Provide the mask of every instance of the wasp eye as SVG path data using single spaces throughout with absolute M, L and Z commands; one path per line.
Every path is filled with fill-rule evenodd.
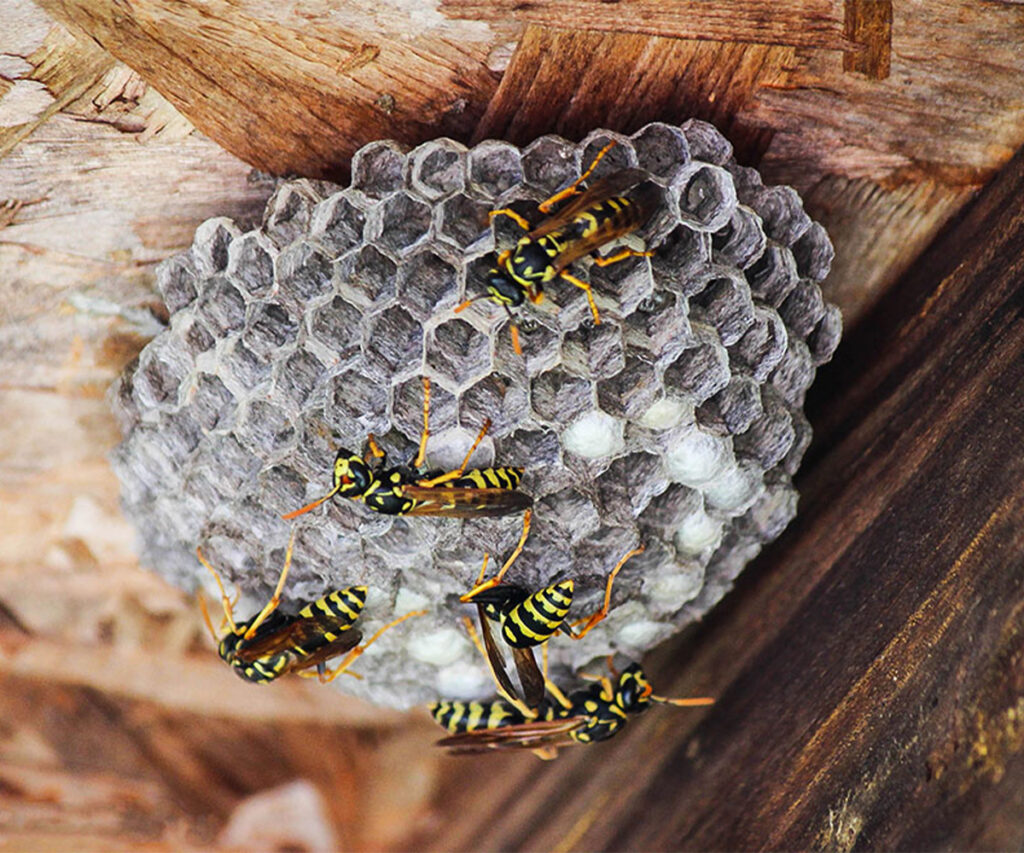
M 498 269 L 493 269 L 488 273 L 487 284 L 487 289 L 493 301 L 514 306 L 520 306 L 524 300 L 524 293 L 523 288 Z

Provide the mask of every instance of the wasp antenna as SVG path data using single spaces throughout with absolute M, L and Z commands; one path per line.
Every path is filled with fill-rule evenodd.
M 334 496 L 336 489 L 330 493 L 299 509 L 281 516 L 282 520 L 291 520 L 316 508 Z
M 652 694 L 648 697 L 651 701 L 683 707 L 689 707 L 706 706 L 714 704 L 715 700 L 710 697 L 700 697 L 673 699 Z
M 455 308 L 453 313 L 460 313 L 476 301 L 483 299 L 488 298 L 489 294 L 485 293 L 470 298 L 464 301 Z

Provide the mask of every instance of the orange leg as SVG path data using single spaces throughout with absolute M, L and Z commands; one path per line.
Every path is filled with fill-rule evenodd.
M 624 248 L 619 251 L 611 255 L 603 257 L 599 256 L 594 257 L 593 261 L 597 266 L 604 267 L 618 262 L 630 257 L 649 257 L 653 255 L 654 251 L 638 251 L 628 248 Z
M 247 640 L 252 638 L 261 624 L 275 611 L 280 602 L 281 593 L 290 569 L 296 531 L 293 526 L 287 547 L 284 565 L 274 592 L 271 598 L 250 625 L 243 638 Z
M 470 460 L 491 426 L 491 419 L 485 419 L 481 429 L 465 457 L 461 465 L 457 468 L 433 479 L 417 481 L 417 485 L 425 487 L 434 487 L 461 477 L 467 468 Z
M 424 396 L 423 397 L 423 426 L 418 451 L 413 464 L 414 469 L 422 466 L 425 455 L 427 442 L 430 434 L 429 425 L 430 395 L 431 386 L 429 378 L 425 376 L 422 379 Z
M 595 325 L 600 324 L 600 316 L 595 302 L 593 296 L 591 285 L 564 271 L 560 273 L 560 277 L 566 281 L 584 290 L 594 319 Z
M 227 595 L 219 576 L 202 554 L 198 546 L 196 552 L 198 558 L 201 563 L 213 576 L 219 589 L 225 618 L 230 629 L 234 634 L 237 630 L 233 617 L 233 606 Z M 219 642 L 210 620 L 204 597 L 199 595 L 200 604 L 206 623 L 215 642 Z
M 375 458 L 382 459 L 385 455 L 384 451 L 379 447 L 373 434 L 369 433 L 366 440 L 366 453 Z M 364 461 L 370 462 L 369 458 L 364 454 Z
M 387 631 L 410 618 L 426 615 L 427 610 L 418 610 L 409 612 L 385 625 L 379 629 L 365 642 L 348 652 L 337 667 L 333 669 L 326 669 L 318 674 L 321 682 L 326 683 L 332 681 L 339 675 L 345 672 L 366 650 L 371 645 Z M 352 673 L 348 674 L 357 675 Z
M 484 565 L 478 578 L 476 586 L 468 593 L 460 597 L 460 601 L 464 603 L 470 602 L 477 595 L 481 592 L 499 585 L 504 575 L 519 556 L 523 550 L 529 531 L 532 513 L 532 509 L 528 509 L 524 512 L 523 521 L 523 529 L 518 544 L 499 572 L 490 581 L 482 582 L 488 556 L 485 555 Z
M 622 557 L 610 574 L 606 583 L 604 602 L 601 608 L 589 617 L 572 623 L 571 627 L 574 628 L 582 623 L 585 627 L 578 633 L 570 635 L 577 639 L 581 639 L 607 616 L 610 608 L 612 589 L 616 577 L 628 560 L 644 551 L 644 546 L 632 550 Z M 609 668 L 614 671 L 609 662 Z
M 553 205 L 565 198 L 578 192 L 579 187 L 590 175 L 609 150 L 617 144 L 617 140 L 613 140 L 598 152 L 595 158 L 585 172 L 572 184 L 549 198 L 538 206 L 539 210 L 544 213 L 548 213 Z
M 532 226 L 527 220 L 510 208 L 494 210 L 489 212 L 489 220 L 493 221 L 494 218 L 499 215 L 504 215 L 510 218 L 526 231 L 530 231 Z M 503 264 L 503 259 L 499 256 L 498 264 Z

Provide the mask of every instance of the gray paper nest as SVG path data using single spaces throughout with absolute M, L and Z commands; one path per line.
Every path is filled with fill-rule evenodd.
M 598 608 L 607 574 L 625 552 L 642 541 L 647 551 L 629 561 L 618 578 L 610 616 L 580 643 L 557 637 L 549 644 L 554 676 L 561 680 L 612 650 L 634 658 L 700 616 L 721 598 L 743 566 L 793 518 L 798 500 L 791 481 L 812 436 L 801 407 L 817 366 L 829 360 L 841 335 L 840 313 L 820 293 L 834 253 L 824 229 L 810 220 L 793 188 L 763 186 L 757 171 L 735 165 L 729 143 L 709 124 L 691 120 L 681 127 L 654 123 L 628 137 L 598 129 L 577 145 L 549 135 L 524 148 L 489 140 L 470 148 L 442 138 L 409 150 L 391 141 L 372 143 L 355 154 L 351 188 L 304 180 L 283 182 L 269 202 L 261 228 L 243 233 L 228 219 L 212 219 L 198 227 L 192 248 L 162 264 L 157 277 L 171 320 L 111 390 L 124 438 L 114 455 L 125 511 L 138 527 L 143 563 L 189 591 L 212 581 L 194 556 L 198 544 L 223 577 L 243 588 L 242 618 L 266 601 L 280 572 L 291 527 L 279 516 L 328 491 L 338 447 L 361 451 L 367 433 L 374 432 L 394 463 L 412 458 L 420 435 L 423 374 L 434 383 L 428 463 L 439 468 L 456 466 L 486 417 L 494 423 L 472 463 L 525 466 L 524 490 L 535 499 L 532 534 L 507 579 L 534 589 L 566 576 L 577 578 L 574 619 Z M 339 587 L 366 583 L 371 589 L 361 625 L 365 633 L 415 607 L 431 610 L 386 634 L 353 668 L 367 677 L 333 682 L 377 702 L 402 707 L 443 698 L 482 698 L 494 693 L 491 678 L 458 618 L 475 612 L 456 599 L 473 585 L 485 551 L 500 565 L 520 537 L 521 516 L 477 519 L 395 518 L 374 514 L 358 503 L 336 500 L 298 519 L 294 561 L 285 592 L 285 609 Z M 592 283 L 603 322 L 594 326 L 583 291 L 556 280 L 543 303 L 517 311 L 524 356 L 513 353 L 505 311 L 486 300 L 455 316 L 453 307 L 481 290 L 496 249 L 510 245 L 522 232 L 505 216 L 488 225 L 488 210 L 510 206 L 536 222 L 536 203 L 572 181 L 610 139 L 618 140 L 594 174 L 637 166 L 665 190 L 665 208 L 625 244 L 658 251 L 602 268 L 580 261 L 571 270 Z

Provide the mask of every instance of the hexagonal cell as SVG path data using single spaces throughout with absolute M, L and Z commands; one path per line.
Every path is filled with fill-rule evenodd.
M 513 247 L 527 232 L 516 220 L 505 214 L 493 216 L 490 221 L 491 229 L 495 250 Z M 531 199 L 517 199 L 501 205 L 500 210 L 510 210 L 516 213 L 530 223 L 539 224 L 544 217 L 538 211 L 536 202 Z M 494 255 L 488 255 L 491 267 L 496 263 Z
M 650 453 L 640 452 L 617 458 L 596 481 L 602 509 L 602 519 L 604 523 L 632 525 L 637 515 L 644 510 L 654 495 L 664 492 L 668 485 L 668 480 L 660 457 Z
M 235 238 L 239 237 L 240 233 L 234 222 L 227 218 L 221 217 L 204 221 L 197 227 L 191 249 L 198 271 L 206 277 L 223 271 L 227 266 L 230 245 Z
M 418 376 L 412 376 L 394 387 L 392 395 L 392 420 L 395 426 L 412 444 L 417 445 L 420 440 L 423 427 L 423 412 L 424 390 L 422 378 Z M 430 403 L 430 430 L 433 435 L 455 427 L 457 423 L 456 415 L 457 403 L 455 396 L 437 381 L 432 381 Z
M 193 460 L 193 470 L 197 472 L 202 471 L 224 494 L 236 493 L 243 485 L 254 477 L 262 466 L 262 461 L 239 443 L 234 435 L 225 436 L 215 435 L 204 446 Z
M 402 373 L 419 368 L 423 355 L 423 327 L 403 306 L 396 305 L 388 308 L 364 322 L 366 333 L 363 349 L 368 369 L 374 371 L 379 375 L 390 376 L 397 372 Z
M 169 313 L 173 314 L 193 302 L 198 292 L 198 276 L 192 258 L 186 254 L 180 254 L 167 259 L 158 266 L 156 272 L 157 286 Z
M 697 332 L 697 345 L 684 350 L 680 355 L 664 372 L 664 380 L 666 391 L 686 395 L 698 405 L 725 388 L 731 377 L 726 349 L 716 340 L 715 333 Z
M 772 186 L 763 188 L 750 199 L 749 204 L 762 219 L 766 233 L 771 238 L 786 246 L 792 246 L 810 228 L 811 220 L 804 209 L 801 198 L 791 186 Z
M 354 304 L 365 308 L 383 305 L 392 299 L 397 291 L 397 264 L 389 257 L 373 245 L 367 245 L 358 251 L 347 255 L 335 262 L 340 292 Z
M 742 203 L 751 206 L 752 201 L 763 188 L 763 182 L 759 172 L 755 168 L 741 166 L 733 161 L 722 165 L 732 174 L 738 197 Z
M 597 396 L 600 407 L 611 415 L 634 420 L 640 417 L 661 395 L 661 387 L 655 366 L 641 353 L 631 351 L 626 356 L 622 370 L 608 378 L 600 380 L 597 384 Z
M 154 436 L 154 441 L 170 459 L 175 460 L 183 466 L 187 458 L 198 446 L 202 433 L 201 428 L 196 417 L 187 408 L 167 414 L 161 419 L 159 433 Z
M 327 352 L 337 354 L 336 361 L 345 362 L 359 351 L 361 343 L 363 315 L 355 306 L 340 296 L 335 296 L 331 301 L 316 308 L 309 317 L 309 330 L 314 339 L 325 347 Z
M 761 416 L 755 419 L 748 430 L 734 438 L 734 445 L 737 456 L 756 460 L 763 470 L 771 469 L 782 460 L 789 451 L 795 438 L 795 431 L 790 413 L 780 394 L 770 386 L 763 386 L 761 390 L 763 412 Z
M 735 265 L 741 269 L 748 267 L 762 254 L 767 244 L 767 240 L 760 217 L 750 208 L 742 204 L 737 206 L 728 223 L 712 235 L 712 249 L 714 258 L 718 263 Z
M 624 449 L 624 424 L 622 420 L 599 410 L 592 409 L 577 417 L 560 435 L 567 467 L 585 478 L 591 478 L 600 474 L 607 466 L 611 458 Z
M 741 519 L 741 528 L 752 535 L 759 541 L 765 543 L 771 542 L 779 536 L 796 515 L 798 499 L 797 493 L 788 477 L 771 477 L 766 484 L 765 490 Z
M 333 289 L 333 268 L 329 259 L 315 248 L 312 243 L 301 241 L 282 250 L 276 261 L 276 276 L 280 295 L 285 295 L 302 303 L 329 292 Z
M 715 328 L 724 346 L 730 346 L 738 341 L 754 322 L 754 309 L 749 287 L 740 273 L 728 268 L 719 268 L 711 270 L 707 285 L 699 292 L 690 297 L 689 303 L 691 317 Z
M 698 271 L 708 264 L 711 254 L 708 234 L 696 231 L 684 225 L 680 225 L 671 231 L 654 250 L 655 254 L 650 259 L 651 269 L 656 287 L 671 289 L 684 294 L 688 292 L 688 280 Z
M 398 267 L 397 278 L 397 291 L 403 304 L 423 322 L 446 307 L 454 306 L 458 299 L 458 271 L 451 263 L 430 250 L 423 250 L 404 259 Z
M 750 460 L 742 460 L 737 464 L 720 473 L 713 482 L 707 484 L 703 490 L 706 506 L 723 514 L 732 517 L 747 511 L 764 491 L 762 472 L 758 463 Z
M 196 307 L 196 316 L 208 330 L 218 338 L 222 338 L 230 333 L 239 331 L 244 327 L 246 312 L 246 303 L 241 293 L 226 278 L 216 277 L 209 280 Z
M 610 322 L 603 322 L 599 325 L 595 325 L 591 322 L 584 322 L 574 330 L 566 334 L 562 344 L 563 366 L 565 370 L 587 378 L 597 379 L 611 376 L 619 372 L 625 364 L 625 359 L 622 332 L 618 325 Z
M 695 488 L 702 489 L 734 466 L 735 462 L 730 439 L 712 435 L 696 426 L 684 426 L 659 436 L 659 443 L 667 448 L 663 459 L 669 477 L 676 482 Z
M 745 274 L 751 289 L 753 296 L 775 307 L 780 305 L 799 280 L 795 261 L 791 252 L 785 247 L 770 241 L 765 250 L 753 264 L 745 269 Z
M 484 242 L 490 238 L 489 215 L 492 203 L 474 199 L 460 192 L 443 203 L 439 210 L 437 229 L 438 236 L 449 241 L 464 251 L 478 244 L 482 247 Z
M 388 428 L 387 409 L 388 389 L 377 380 L 369 377 L 358 368 L 353 367 L 333 378 L 330 383 L 327 408 L 328 419 L 335 424 L 347 423 L 357 425 L 357 431 L 363 435 L 369 432 L 384 433 Z
M 754 322 L 740 340 L 729 349 L 730 358 L 736 365 L 748 370 L 756 381 L 763 383 L 783 358 L 788 344 L 788 332 L 781 318 L 773 309 L 758 305 L 754 309 Z
M 649 172 L 663 183 L 670 183 L 690 161 L 690 148 L 685 136 L 679 127 L 659 122 L 653 122 L 643 127 L 631 137 L 639 167 Z
M 573 546 L 591 535 L 600 525 L 599 516 L 591 500 L 575 489 L 566 489 L 555 494 L 550 495 L 535 503 L 532 535 L 551 543 L 555 548 L 565 548 Z
M 675 532 L 672 541 L 678 553 L 683 556 L 692 558 L 697 557 L 719 547 L 723 540 L 723 523 L 720 517 L 707 514 L 702 507 L 685 518 Z
M 291 181 L 280 185 L 268 202 L 263 218 L 262 229 L 277 246 L 286 246 L 307 233 L 313 209 L 320 199 L 306 181 Z
M 499 321 L 493 328 L 491 336 L 495 343 L 495 367 L 516 378 L 534 375 L 558 362 L 560 355 L 561 334 L 548 317 L 539 320 L 539 312 L 530 309 L 516 312 L 514 321 L 518 329 L 522 354 L 515 353 L 508 321 Z M 495 307 L 494 311 L 501 310 Z
M 193 359 L 201 353 L 208 351 L 214 347 L 216 340 L 201 322 L 193 320 L 187 324 L 187 328 L 182 335 L 182 339 L 185 345 Z
M 705 163 L 693 162 L 683 169 L 672 184 L 678 189 L 678 210 L 681 222 L 698 231 L 712 233 L 719 230 L 728 223 L 737 205 L 737 198 L 731 175 L 724 169 Z
M 269 378 L 272 365 L 254 353 L 240 341 L 236 341 L 233 345 L 226 350 L 218 368 L 218 373 L 228 386 L 233 388 L 237 394 L 254 388 Z
M 254 297 L 262 297 L 269 294 L 274 284 L 274 259 L 258 232 L 248 232 L 232 242 L 228 252 L 227 275 L 234 282 L 240 285 L 245 292 Z
M 731 144 L 713 125 L 693 118 L 683 123 L 680 128 L 687 141 L 691 156 L 695 160 L 699 160 L 718 165 L 724 165 L 733 157 L 733 149 Z
M 531 402 L 534 411 L 539 418 L 552 422 L 564 425 L 583 412 L 593 407 L 593 387 L 590 381 L 570 375 L 559 368 L 545 372 L 534 378 L 531 384 Z
M 318 241 L 332 260 L 358 246 L 361 241 L 366 220 L 365 210 L 358 204 L 358 195 L 351 191 L 345 191 L 332 195 L 314 208 L 310 231 L 312 237 Z
M 817 284 L 805 279 L 799 282 L 790 293 L 779 308 L 779 313 L 792 333 L 800 337 L 807 338 L 825 315 L 826 308 L 821 291 Z
M 790 335 L 786 352 L 770 378 L 771 383 L 777 388 L 785 399 L 794 407 L 802 407 L 805 395 L 813 380 L 815 373 L 814 363 L 809 350 L 804 342 Z
M 107 400 L 110 405 L 122 435 L 128 435 L 139 423 L 141 414 L 137 401 L 133 399 L 133 382 L 134 374 L 138 364 L 137 356 L 121 375 L 115 379 L 107 393 Z
M 659 290 L 640 303 L 637 310 L 623 320 L 623 338 L 628 346 L 647 352 L 651 359 L 664 363 L 675 359 L 687 346 L 691 346 L 694 340 L 688 314 L 688 305 L 684 299 L 669 291 Z
M 603 267 L 595 263 L 590 268 L 590 279 L 596 299 L 600 306 L 605 306 L 601 313 L 621 317 L 635 310 L 638 304 L 651 295 L 654 285 L 648 257 L 633 256 Z M 603 255 L 607 257 L 618 251 L 617 245 L 603 249 Z
M 402 187 L 405 164 L 405 149 L 393 140 L 383 140 L 365 145 L 354 154 L 351 166 L 352 187 L 360 190 L 371 198 L 382 198 Z
M 529 401 L 526 389 L 498 373 L 491 373 L 474 384 L 463 393 L 459 405 L 459 420 L 462 425 L 468 427 L 479 426 L 483 417 L 490 418 L 492 424 L 489 434 L 495 437 L 505 435 L 529 414 Z
M 450 139 L 442 138 L 423 143 L 407 155 L 410 166 L 410 183 L 413 190 L 427 200 L 435 201 L 464 189 L 466 180 L 466 147 Z
M 426 238 L 431 224 L 431 209 L 429 205 L 404 192 L 393 195 L 381 204 L 379 211 L 379 221 L 377 225 L 380 229 L 377 241 L 386 248 L 396 253 L 406 251 Z
M 237 399 L 217 376 L 203 373 L 199 375 L 188 401 L 191 410 L 195 415 L 199 424 L 208 431 L 230 426 L 233 422 Z
M 800 410 L 790 412 L 795 435 L 793 442 L 782 463 L 782 467 L 791 477 L 796 473 L 812 440 L 813 432 L 809 422 Z
M 320 384 L 326 372 L 326 368 L 316 356 L 307 350 L 299 348 L 278 366 L 276 386 L 291 403 L 301 408 Z
M 840 341 L 842 330 L 842 317 L 840 309 L 836 305 L 828 304 L 824 316 L 807 340 L 815 367 L 830 361 Z
M 575 145 L 557 135 L 547 135 L 539 138 L 525 148 L 522 155 L 522 167 L 525 180 L 539 189 L 547 195 L 553 194 L 562 187 L 574 181 L 579 174 L 579 158 Z
M 734 376 L 726 387 L 703 404 L 697 412 L 698 423 L 711 431 L 720 430 L 724 433 L 735 435 L 746 431 L 757 417 L 763 413 L 759 383 L 747 376 Z
M 469 151 L 469 181 L 471 190 L 489 200 L 494 199 L 523 180 L 523 168 L 519 151 L 515 146 L 505 142 L 494 140 L 486 140 L 475 146 Z
M 630 139 L 624 135 L 607 131 L 599 130 L 590 132 L 580 143 L 580 163 L 581 173 L 591 167 L 599 153 L 610 143 L 614 141 L 616 145 L 605 152 L 588 180 L 592 181 L 637 165 L 637 156 Z
M 277 515 L 289 512 L 304 501 L 306 481 L 296 471 L 287 465 L 279 464 L 262 470 L 257 476 L 254 497 L 260 507 Z M 271 553 L 271 562 L 275 565 L 283 565 L 285 557 L 283 550 L 277 559 Z M 298 568 L 298 564 L 293 564 L 293 570 Z
M 177 406 L 182 383 L 192 370 L 192 360 L 179 339 L 163 334 L 140 353 L 138 368 L 133 379 L 134 395 L 140 409 L 161 408 L 173 408 Z
M 483 376 L 490 368 L 490 354 L 491 344 L 489 338 L 464 320 L 458 318 L 444 322 L 433 329 L 429 336 L 427 347 L 427 363 L 431 369 L 454 386 L 460 387 Z
M 298 334 L 299 323 L 284 306 L 276 302 L 265 302 L 253 306 L 252 314 L 241 339 L 254 354 L 266 360 L 274 358 L 282 348 L 294 342 Z
M 700 492 L 678 483 L 671 483 L 659 494 L 654 495 L 638 518 L 641 529 L 651 529 L 664 538 L 670 538 L 686 518 L 703 509 L 703 499 Z
M 799 274 L 804 277 L 820 282 L 828 275 L 835 253 L 834 247 L 823 226 L 813 221 L 810 226 L 799 239 L 794 242 L 791 247 Z

